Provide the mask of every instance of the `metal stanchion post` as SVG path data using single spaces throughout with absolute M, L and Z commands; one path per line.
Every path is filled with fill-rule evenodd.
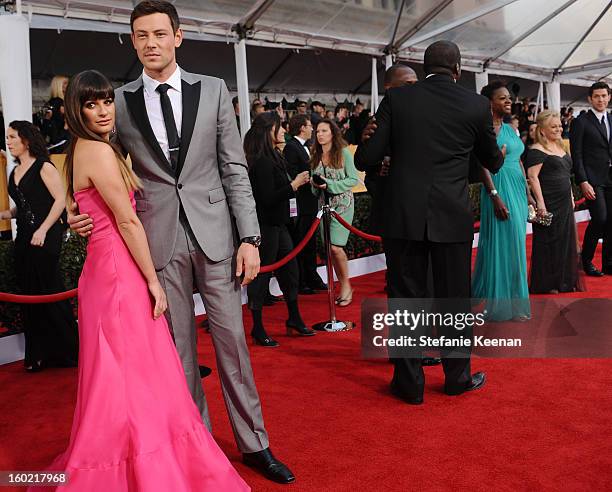
M 319 322 L 312 326 L 314 330 L 331 332 L 351 330 L 354 326 L 354 323 L 349 321 L 340 321 L 336 319 L 335 306 L 334 281 L 332 260 L 331 239 L 330 230 L 332 213 L 331 215 L 331 206 L 327 204 L 322 207 L 323 214 L 322 218 L 323 222 L 323 237 L 325 246 L 328 289 L 328 296 L 330 315 L 330 320 Z

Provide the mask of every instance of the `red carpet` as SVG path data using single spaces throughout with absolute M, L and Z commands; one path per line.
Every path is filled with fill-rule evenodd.
M 298 479 L 293 486 L 276 486 L 240 464 L 215 374 L 205 380 L 215 437 L 253 490 L 334 491 L 483 490 L 607 490 L 612 479 L 612 360 L 507 360 L 481 359 L 473 362 L 473 370 L 485 370 L 489 379 L 484 390 L 452 398 L 442 395 L 443 380 L 441 367 L 426 368 L 427 380 L 424 406 L 413 407 L 391 397 L 387 389 L 392 369 L 387 362 L 360 359 L 359 330 L 334 334 L 320 334 L 308 339 L 289 338 L 283 334 L 284 306 L 278 306 L 264 311 L 269 331 L 281 344 L 280 349 L 251 348 L 254 371 L 274 452 L 291 466 Z M 67 445 L 75 397 L 76 369 L 47 370 L 39 374 L 24 374 L 21 363 L 0 366 L 0 383 L 2 387 L 0 470 L 36 470 L 44 467 Z M 339 318 L 359 321 L 359 301 L 366 295 L 382 296 L 383 272 L 355 279 L 355 303 L 339 312 Z M 310 324 L 326 318 L 326 296 L 319 295 L 300 298 L 305 320 Z M 612 297 L 612 276 L 588 280 L 587 297 Z M 215 367 L 209 336 L 200 332 L 201 361 Z

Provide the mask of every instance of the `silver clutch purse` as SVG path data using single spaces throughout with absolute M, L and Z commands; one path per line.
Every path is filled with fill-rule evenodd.
M 537 215 L 537 211 L 533 205 L 528 205 L 528 217 L 527 221 L 531 223 L 536 224 L 543 226 L 550 226 L 552 222 L 553 215 L 551 212 L 547 212 L 544 216 Z

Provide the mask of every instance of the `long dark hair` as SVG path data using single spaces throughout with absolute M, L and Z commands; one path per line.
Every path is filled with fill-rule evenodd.
M 276 149 L 270 133 L 274 128 L 276 136 L 281 126 L 280 117 L 276 111 L 270 111 L 259 114 L 254 120 L 251 127 L 244 136 L 244 149 L 247 162 L 250 171 L 258 160 L 263 157 L 269 158 L 278 164 L 284 165 L 284 160 L 281 154 Z
M 27 146 L 30 155 L 36 159 L 39 159 L 48 162 L 50 158 L 44 138 L 38 128 L 30 122 L 22 120 L 15 120 L 10 123 L 9 127 L 16 131 L 23 144 Z M 15 162 L 20 163 L 19 159 L 15 156 Z
M 327 119 L 321 119 L 317 125 L 317 130 L 320 124 L 328 124 L 332 133 L 332 143 L 330 153 L 330 167 L 337 169 L 342 169 L 344 165 L 342 153 L 343 149 L 348 145 L 344 139 L 340 130 L 334 121 Z M 321 145 L 315 135 L 314 143 L 312 147 L 310 164 L 311 169 L 315 169 L 322 160 L 323 150 Z
M 78 139 L 92 140 L 107 144 L 113 149 L 119 164 L 122 176 L 128 190 L 134 190 L 140 188 L 140 181 L 128 165 L 117 146 L 90 130 L 87 126 L 82 111 L 84 104 L 88 101 L 94 101 L 102 99 L 115 99 L 114 90 L 109 80 L 100 72 L 93 70 L 86 70 L 72 77 L 68 85 L 65 96 L 65 116 L 68 127 L 73 137 L 68 148 L 64 169 L 67 189 L 67 195 L 69 202 L 73 201 L 74 190 L 73 185 L 73 166 L 74 152 Z

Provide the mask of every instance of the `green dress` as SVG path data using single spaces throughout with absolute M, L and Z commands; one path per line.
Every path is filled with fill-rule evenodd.
M 358 182 L 358 175 L 354 163 L 353 157 L 348 148 L 344 148 L 342 152 L 344 166 L 340 170 L 325 166 L 320 162 L 317 167 L 313 170 L 313 174 L 318 174 L 325 178 L 327 182 L 327 192 L 330 196 L 330 204 L 335 211 L 346 221 L 352 224 L 354 212 L 354 198 L 351 190 Z M 349 231 L 334 218 L 332 218 L 331 227 L 331 241 L 334 246 L 345 247 L 349 235 Z M 323 191 L 313 187 L 312 190 L 315 195 L 319 197 L 319 208 L 325 204 L 325 197 Z M 322 223 L 319 231 L 323 234 Z
M 483 185 L 481 193 L 481 222 L 477 255 L 472 284 L 473 297 L 485 300 L 486 318 L 493 321 L 501 321 L 530 317 L 530 307 L 527 274 L 526 249 L 526 228 L 528 212 L 528 206 L 526 194 L 526 183 L 520 161 L 524 146 L 514 129 L 509 124 L 502 124 L 497 139 L 499 147 L 506 145 L 506 154 L 503 166 L 497 174 L 491 175 L 494 185 L 509 211 L 509 219 L 500 221 L 495 215 L 492 201 Z

